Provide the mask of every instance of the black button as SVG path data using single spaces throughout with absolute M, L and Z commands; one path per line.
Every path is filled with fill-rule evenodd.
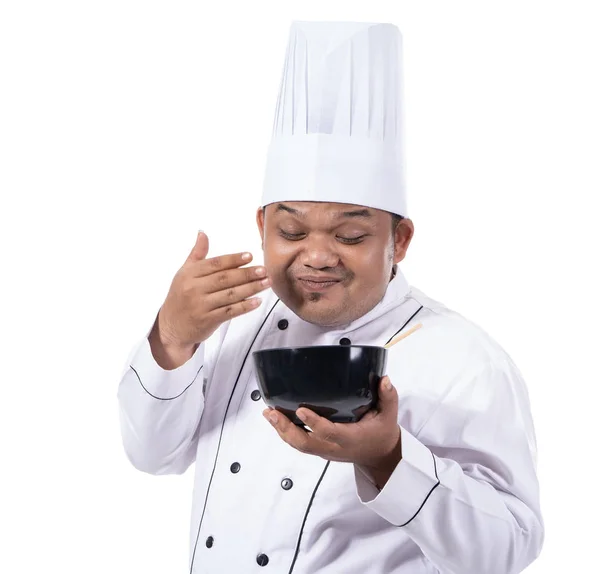
M 214 538 L 211 536 L 209 536 L 206 540 L 206 546 L 207 548 L 211 548 L 212 547 L 214 542 Z
M 285 490 L 290 490 L 293 486 L 293 482 L 291 479 L 287 478 L 286 478 L 281 481 L 281 487 Z
M 235 474 L 236 473 L 237 473 L 240 471 L 241 467 L 240 463 L 236 462 L 234 462 L 230 467 L 230 471 Z
M 269 560 L 268 556 L 265 554 L 259 554 L 256 559 L 257 563 L 261 566 L 265 566 L 268 564 Z
M 339 341 L 340 345 L 345 346 L 350 346 L 351 344 L 351 340 L 345 337 Z
M 283 319 L 278 322 L 278 328 L 281 330 L 286 330 L 289 324 L 287 320 L 285 319 Z
M 260 391 L 256 390 L 253 390 L 251 394 L 251 399 L 254 401 L 258 401 L 261 397 L 261 395 Z

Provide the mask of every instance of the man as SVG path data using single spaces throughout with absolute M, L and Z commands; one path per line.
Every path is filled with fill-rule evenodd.
M 200 231 L 190 255 L 175 277 L 151 329 L 132 353 L 119 387 L 123 444 L 135 468 L 154 474 L 181 473 L 197 462 L 190 539 L 190 572 L 211 574 L 260 571 L 302 574 L 426 573 L 511 574 L 521 571 L 539 555 L 544 537 L 535 467 L 535 438 L 525 383 L 508 355 L 479 328 L 409 285 L 398 268 L 414 235 L 405 202 L 401 91 L 401 38 L 396 26 L 381 24 L 297 22 L 293 24 L 276 114 L 261 208 L 256 219 L 263 243 L 264 266 L 244 267 L 252 256 L 239 254 L 208 258 L 208 238 Z M 379 404 L 357 423 L 334 424 L 303 407 L 296 412 L 309 431 L 262 404 L 250 353 L 265 348 L 317 345 L 383 345 L 418 322 L 423 327 L 388 350 L 387 376 L 381 382 Z

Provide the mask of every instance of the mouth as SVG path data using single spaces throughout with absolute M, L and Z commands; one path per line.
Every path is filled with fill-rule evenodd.
M 309 292 L 321 292 L 326 291 L 339 284 L 342 280 L 334 279 L 317 279 L 301 278 L 297 278 L 298 284 L 305 290 Z

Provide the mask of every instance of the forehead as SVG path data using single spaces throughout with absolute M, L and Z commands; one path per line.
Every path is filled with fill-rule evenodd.
M 295 201 L 286 201 L 284 202 L 278 202 L 268 205 L 266 209 L 273 213 L 283 215 L 287 214 L 298 215 L 307 217 L 316 216 L 326 216 L 334 218 L 348 215 L 352 215 L 366 217 L 375 217 L 380 213 L 384 213 L 379 210 L 360 205 L 343 203 L 325 202 Z

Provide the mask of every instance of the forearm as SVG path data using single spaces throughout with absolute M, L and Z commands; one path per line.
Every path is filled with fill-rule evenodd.
M 434 564 L 443 565 L 455 574 L 482 572 L 490 574 L 516 574 L 522 571 L 538 556 L 543 540 L 543 526 L 533 510 L 512 495 L 495 490 L 489 483 L 482 482 L 464 474 L 460 466 L 453 461 L 438 458 L 436 461 L 440 482 L 415 518 L 403 527 Z
M 457 462 L 446 458 L 434 457 L 431 451 L 403 430 L 403 459 L 388 479 L 381 492 L 359 478 L 359 494 L 362 500 L 377 513 L 409 535 L 433 564 L 441 571 L 456 574 L 471 574 L 476 571 L 491 574 L 515 574 L 521 571 L 538 556 L 543 540 L 543 527 L 536 504 L 527 503 L 510 494 L 496 489 L 489 483 L 466 474 Z
M 203 345 L 185 362 L 175 368 L 167 370 L 160 366 L 153 356 L 149 340 L 145 339 L 139 345 L 119 384 L 118 395 L 122 439 L 127 456 L 134 466 L 140 470 L 153 474 L 183 473 L 195 458 L 196 434 L 203 408 L 203 371 L 204 349 Z

